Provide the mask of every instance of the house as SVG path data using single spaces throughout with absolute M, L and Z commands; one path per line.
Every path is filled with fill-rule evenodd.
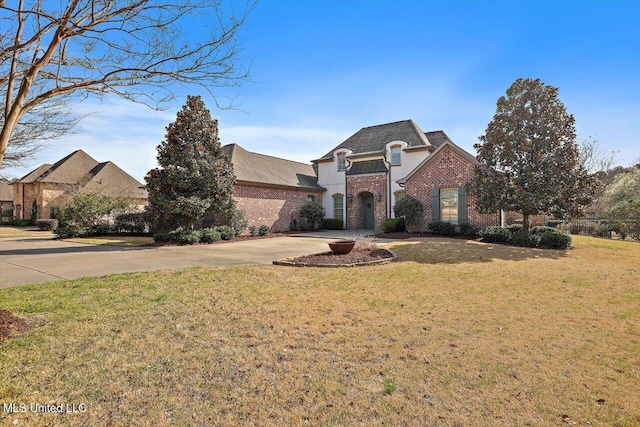
M 233 197 L 239 210 L 243 210 L 250 226 L 268 225 L 275 231 L 284 231 L 296 228 L 299 210 L 306 201 L 318 201 L 325 209 L 327 218 L 342 219 L 345 228 L 352 229 L 369 228 L 378 230 L 385 219 L 394 217 L 394 207 L 399 198 L 409 195 L 421 201 L 425 211 L 425 224 L 434 221 L 448 221 L 458 224 L 467 222 L 479 227 L 501 224 L 500 214 L 489 215 L 478 212 L 472 199 L 466 194 L 465 185 L 470 181 L 478 162 L 473 156 L 458 146 L 442 130 L 423 132 L 411 119 L 363 128 L 311 164 L 306 164 L 250 152 L 233 143 L 224 147 L 232 162 L 236 181 Z
M 0 179 L 0 221 L 4 221 L 12 219 L 13 190 L 11 182 L 5 179 Z
M 30 218 L 34 206 L 36 210 L 35 215 L 37 219 L 46 219 L 54 217 L 58 210 L 64 202 L 66 196 L 76 191 L 85 192 L 93 192 L 104 195 L 113 196 L 124 196 L 132 198 L 134 204 L 142 208 L 147 204 L 147 192 L 139 182 L 110 161 L 100 163 L 81 150 L 77 150 L 53 164 L 43 164 L 20 179 L 13 183 L 13 195 L 14 217 L 21 219 Z
M 300 209 L 307 201 L 314 201 L 321 202 L 324 188 L 318 185 L 316 173 L 312 165 L 269 156 L 248 151 L 236 144 L 230 144 L 223 147 L 232 162 L 236 182 L 233 192 L 233 197 L 238 209 L 244 211 L 249 226 L 269 225 L 272 231 L 283 231 L 294 229 Z
M 425 210 L 425 222 L 438 221 L 449 221 L 457 224 L 468 222 L 478 226 L 496 225 L 500 223 L 500 216 L 481 214 L 476 210 L 474 201 L 467 195 L 464 187 L 471 179 L 477 160 L 470 154 L 453 143 L 443 130 L 424 132 L 411 119 L 363 128 L 320 158 L 313 160 L 317 170 L 317 184 L 326 189 L 322 197 L 322 204 L 326 209 L 327 217 L 342 219 L 347 229 L 379 228 L 385 219 L 394 217 L 393 207 L 402 196 L 409 195 L 421 201 Z

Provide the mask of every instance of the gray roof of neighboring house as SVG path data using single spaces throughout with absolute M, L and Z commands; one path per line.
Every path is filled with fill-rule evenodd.
M 3 179 L 0 179 L 0 201 L 12 201 L 13 199 L 13 190 L 12 183 L 7 180 Z
M 125 195 L 136 198 L 147 198 L 147 192 L 142 187 L 141 183 L 111 162 L 100 163 L 81 150 L 77 150 L 52 165 L 44 164 L 34 170 L 20 179 L 19 182 L 26 184 L 37 182 L 63 184 L 77 186 L 84 191 L 94 191 L 113 196 Z
M 303 189 L 323 190 L 324 188 L 318 185 L 315 171 L 312 165 L 269 156 L 248 151 L 236 144 L 230 144 L 223 147 L 229 157 L 233 165 L 234 174 L 237 181 L 241 181 L 266 185 L 270 185 L 292 187 Z
M 433 146 L 434 149 L 448 138 L 442 131 L 424 132 L 411 120 L 404 120 L 396 122 L 367 127 L 363 128 L 326 154 L 321 159 L 333 158 L 333 153 L 340 148 L 346 148 L 352 150 L 353 154 L 383 151 L 387 143 L 397 140 L 405 141 L 408 148 L 428 147 Z
M 350 167 L 346 172 L 346 175 L 369 174 L 372 173 L 387 172 L 388 170 L 384 163 L 382 159 L 377 160 L 363 161 L 357 162 L 353 162 Z

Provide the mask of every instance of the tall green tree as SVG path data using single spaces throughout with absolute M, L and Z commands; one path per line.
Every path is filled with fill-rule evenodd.
M 483 135 L 478 138 L 480 142 L 474 145 L 480 165 L 476 167 L 474 177 L 469 186 L 469 191 L 476 198 L 478 209 L 487 214 L 501 209 L 523 213 L 523 227 L 528 230 L 531 215 L 552 214 L 558 218 L 566 215 L 579 216 L 585 206 L 589 205 L 593 197 L 596 182 L 580 161 L 578 147 L 576 143 L 575 120 L 558 97 L 558 88 L 546 85 L 538 79 L 523 79 L 519 78 L 507 89 L 506 95 L 498 98 L 496 112 Z
M 160 167 L 150 170 L 145 178 L 149 195 L 149 216 L 154 229 L 160 231 L 170 230 L 180 226 L 191 228 L 208 213 L 225 213 L 233 206 L 232 193 L 235 180 L 231 163 L 221 146 L 218 136 L 217 120 L 213 119 L 199 96 L 188 96 L 186 103 L 178 113 L 176 121 L 168 125 L 165 138 L 158 147 L 157 161 Z

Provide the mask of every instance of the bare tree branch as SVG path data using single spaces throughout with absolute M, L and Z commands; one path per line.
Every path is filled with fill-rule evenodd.
M 65 102 L 73 94 L 83 96 L 111 94 L 158 109 L 174 98 L 173 84 L 200 85 L 213 94 L 216 103 L 215 89 L 235 85 L 248 77 L 248 72 L 238 65 L 238 32 L 255 4 L 252 0 L 245 4 L 242 13 L 235 15 L 233 8 L 239 3 L 204 0 L 72 0 L 66 2 L 43 2 L 39 0 L 20 0 L 17 6 L 0 3 L 0 69 L 0 93 L 3 97 L 2 126 L 0 133 L 0 166 L 9 146 L 20 146 L 14 136 L 18 127 L 35 121 L 28 119 L 28 113 L 53 100 L 65 111 Z M 41 110 L 32 116 L 55 120 L 53 115 L 43 116 Z M 49 134 L 64 134 L 60 126 L 57 131 Z M 21 139 L 28 133 L 17 132 Z

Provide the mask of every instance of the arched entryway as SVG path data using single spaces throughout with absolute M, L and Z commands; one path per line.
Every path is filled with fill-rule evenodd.
M 374 197 L 372 193 L 368 192 L 364 192 L 359 195 L 360 199 L 361 209 L 361 223 L 364 229 L 374 229 Z

